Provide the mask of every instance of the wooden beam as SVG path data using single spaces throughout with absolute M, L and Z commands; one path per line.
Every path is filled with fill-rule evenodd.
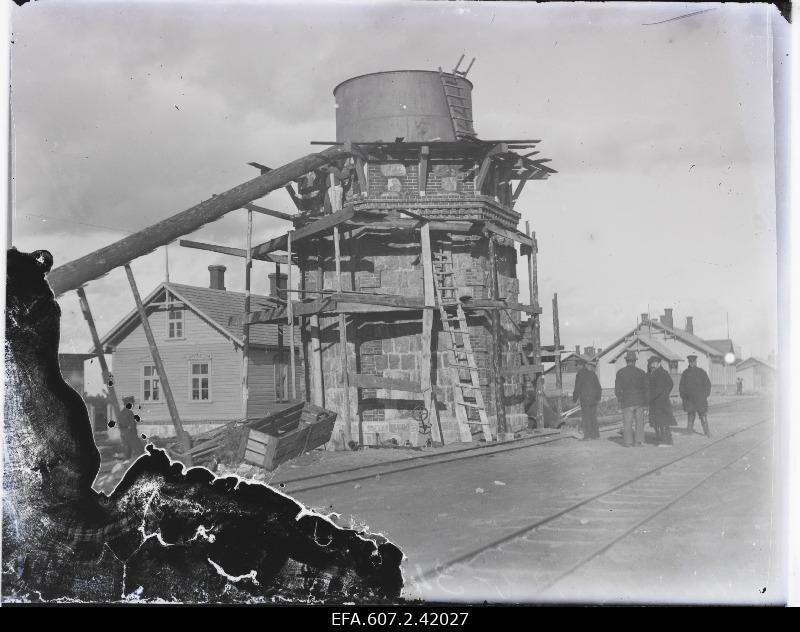
M 435 397 L 433 392 L 432 375 L 432 335 L 434 315 L 433 309 L 425 309 L 423 313 L 422 334 L 422 355 L 420 371 L 421 387 L 424 397 L 424 404 L 431 421 L 431 440 L 444 444 L 444 438 Z M 425 223 L 420 230 L 421 240 L 421 257 L 423 272 L 424 303 L 426 307 L 435 307 L 436 303 L 430 231 L 430 225 Z
M 562 380 L 562 373 L 560 349 L 560 336 L 558 310 L 558 302 L 557 293 L 555 293 L 552 300 L 554 336 L 556 384 L 557 389 L 561 391 L 563 385 Z M 561 418 L 562 408 L 561 398 L 559 397 L 556 403 L 556 409 L 559 419 Z
M 301 208 L 300 201 L 291 183 L 286 183 L 284 188 L 290 196 L 294 205 L 298 210 L 302 210 Z M 255 162 L 249 162 L 248 165 L 253 166 L 259 169 L 262 174 L 268 173 L 273 170 L 269 167 Z
M 344 412 L 343 410 L 344 426 L 343 438 L 346 449 L 352 440 L 351 418 L 350 401 L 350 388 L 349 379 L 346 320 L 346 314 L 340 313 L 338 317 L 340 350 L 342 366 L 342 378 L 343 398 Z M 338 225 L 333 225 L 333 232 L 334 250 L 335 258 L 336 280 L 337 289 L 341 294 L 342 286 L 341 259 L 339 233 Z
M 186 210 L 51 271 L 47 278 L 54 293 L 58 296 L 106 274 L 110 271 L 200 228 L 207 223 L 215 221 L 229 212 L 242 208 L 244 204 L 259 198 L 308 172 L 346 155 L 342 147 L 332 147 L 320 152 L 305 156 L 204 201 Z
M 247 258 L 247 252 L 243 249 L 204 243 L 181 239 L 179 243 L 180 246 L 189 248 L 221 253 L 243 258 Z M 288 260 L 287 256 L 281 255 L 269 254 L 254 258 L 269 261 L 281 264 L 286 264 Z
M 191 448 L 189 436 L 183 428 L 161 357 L 143 304 L 130 266 L 127 262 L 124 266 L 135 302 L 139 316 L 158 375 L 172 421 L 176 431 L 176 435 L 182 446 L 186 465 L 192 466 L 191 457 L 188 453 Z
M 495 311 L 491 313 L 492 337 L 492 366 L 494 378 L 494 396 L 497 419 L 496 433 L 499 440 L 507 440 L 507 423 L 505 407 L 505 382 L 503 374 L 503 360 L 502 356 L 503 346 L 500 317 L 499 312 Z M 491 299 L 497 300 L 499 293 L 499 282 L 497 266 L 497 258 L 495 236 L 489 235 L 488 253 L 490 272 L 490 282 L 489 286 Z
M 310 319 L 311 332 L 310 336 L 311 340 L 311 364 L 313 391 L 313 403 L 324 408 L 325 404 L 322 362 L 320 319 L 318 313 L 313 313 Z M 318 291 L 324 291 L 324 272 L 322 266 L 321 259 L 322 255 L 318 246 L 315 258 L 315 265 L 314 269 L 315 281 L 315 286 Z
M 250 328 L 248 323 L 243 323 L 242 381 L 242 418 L 247 420 L 248 414 L 249 388 L 249 364 L 250 342 Z M 251 307 L 251 281 L 252 259 L 251 255 L 252 251 L 252 210 L 248 209 L 247 218 L 245 273 L 245 290 L 244 313 L 249 314 Z
M 479 194 L 482 190 L 492 162 L 494 157 L 499 154 L 508 152 L 508 147 L 506 143 L 499 143 L 493 147 L 486 153 L 484 157 L 477 175 L 475 181 L 474 189 L 476 194 Z
M 266 215 L 293 222 L 297 219 L 297 216 L 270 209 L 253 204 L 245 204 L 243 208 L 247 209 L 248 211 L 255 212 Z
M 531 239 L 518 231 L 503 228 L 491 222 L 487 222 L 484 227 L 486 231 L 490 232 L 503 237 L 516 241 L 531 248 L 533 243 Z
M 352 386 L 356 388 L 363 388 L 392 390 L 415 393 L 423 393 L 423 388 L 416 382 L 406 380 L 387 378 L 377 375 L 349 373 L 349 381 Z
M 290 378 L 292 397 L 293 402 L 297 400 L 296 378 L 295 357 L 295 339 L 294 335 L 295 331 L 294 324 L 293 303 L 287 295 L 287 318 L 289 329 L 289 335 L 290 373 Z M 294 231 L 290 231 L 287 235 L 287 251 L 289 260 L 291 263 L 293 237 Z M 287 289 L 291 288 L 292 280 L 292 266 L 290 262 L 287 266 Z
M 98 360 L 101 370 L 101 374 L 105 385 L 107 386 L 109 399 L 118 422 L 121 410 L 120 403 L 117 397 L 113 382 L 111 379 L 100 339 L 95 324 L 83 287 L 80 287 L 76 290 L 78 295 L 81 310 L 89 328 L 94 348 L 95 354 Z
M 521 177 L 514 191 L 511 199 L 512 205 L 517 201 L 521 194 L 523 190 L 524 186 L 532 174 L 529 172 L 525 172 Z
M 356 157 L 355 164 L 355 169 L 359 185 L 360 192 L 363 197 L 367 197 L 369 192 L 368 189 L 368 182 L 366 174 L 366 169 L 367 163 L 362 157 Z
M 428 162 L 430 153 L 430 149 L 428 145 L 422 145 L 420 149 L 419 165 L 418 169 L 419 193 L 420 197 L 425 197 L 427 184 L 428 172 Z
M 311 236 L 330 229 L 350 220 L 354 214 L 353 208 L 346 208 L 341 211 L 330 215 L 324 216 L 320 219 L 295 231 L 292 240 L 296 242 Z M 258 257 L 273 251 L 286 249 L 287 239 L 287 235 L 272 239 L 257 246 L 253 250 L 253 256 Z
M 537 247 L 535 233 L 531 234 L 529 222 L 526 221 L 526 235 L 531 238 L 533 244 L 527 254 L 527 258 L 529 277 L 529 299 L 531 306 L 538 308 L 538 292 Z M 540 322 L 538 313 L 531 315 L 531 345 L 533 353 L 533 365 L 541 365 L 541 353 Z M 535 374 L 533 383 L 537 408 L 537 424 L 539 428 L 544 428 L 544 388 L 541 372 Z

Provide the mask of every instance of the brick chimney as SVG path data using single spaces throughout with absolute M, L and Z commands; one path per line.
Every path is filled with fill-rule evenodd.
M 268 274 L 269 284 L 269 296 L 275 298 L 281 298 L 285 299 L 286 297 L 285 293 L 279 293 L 278 290 L 286 290 L 287 288 L 288 275 L 283 273 L 277 275 L 274 273 Z
M 641 313 L 641 324 L 648 324 L 649 320 L 649 315 L 646 313 Z
M 664 315 L 660 317 L 661 323 L 665 325 L 670 328 L 674 328 L 673 313 L 673 308 L 665 308 Z
M 589 346 L 585 347 L 585 354 L 589 356 L 594 356 L 595 354 L 595 348 L 592 346 Z
M 210 273 L 210 289 L 225 290 L 225 276 L 226 266 L 222 265 L 210 265 L 208 269 Z
M 576 345 L 575 348 L 575 353 L 576 355 L 580 355 L 581 351 L 579 350 L 581 349 L 580 345 Z
M 598 355 L 602 353 L 603 349 L 601 348 L 597 348 L 596 353 Z
M 685 331 L 691 334 L 695 333 L 694 332 L 693 327 L 693 317 L 691 316 L 687 316 L 686 318 L 686 322 Z

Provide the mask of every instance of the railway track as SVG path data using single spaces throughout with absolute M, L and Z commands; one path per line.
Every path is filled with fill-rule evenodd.
M 273 486 L 279 485 L 282 492 L 293 494 L 371 479 L 377 476 L 383 477 L 428 467 L 519 450 L 574 438 L 572 434 L 557 433 L 538 437 L 527 437 L 498 444 L 482 444 L 442 454 L 427 454 L 391 462 L 384 462 L 350 468 L 328 473 L 322 473 L 281 481 L 270 481 L 269 484 Z M 611 432 L 621 428 L 621 424 L 615 422 L 600 431 Z M 310 481 L 323 481 L 314 483 Z
M 499 444 L 481 444 L 450 452 L 427 454 L 391 462 L 383 462 L 287 479 L 275 478 L 267 482 L 272 486 L 279 487 L 284 493 L 293 494 L 317 490 L 371 479 L 377 476 L 384 477 L 424 468 L 470 459 L 485 457 L 502 453 L 515 451 L 576 438 L 570 433 L 559 433 L 555 434 L 521 438 Z M 600 428 L 601 433 L 617 432 L 622 426 L 621 422 L 613 422 Z M 731 407 L 731 402 L 715 407 L 715 411 L 721 411 Z
M 772 420 L 771 416 L 714 440 L 611 487 L 528 524 L 505 536 L 484 544 L 408 579 L 411 591 L 425 599 L 437 601 L 460 601 L 489 600 L 526 602 L 570 599 L 558 589 L 568 578 L 678 502 L 710 479 L 760 447 L 769 438 L 763 436 L 763 426 Z

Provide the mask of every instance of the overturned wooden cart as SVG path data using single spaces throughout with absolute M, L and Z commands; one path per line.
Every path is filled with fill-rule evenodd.
M 218 462 L 236 466 L 243 462 L 272 470 L 282 463 L 330 441 L 337 414 L 308 402 L 294 402 L 262 418 L 236 421 L 191 438 L 192 446 L 188 453 L 194 465 L 211 466 L 213 470 Z M 171 456 L 176 460 L 185 461 L 186 454 L 178 441 L 168 447 Z

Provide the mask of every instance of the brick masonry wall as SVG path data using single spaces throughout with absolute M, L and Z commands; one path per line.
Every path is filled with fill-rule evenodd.
M 372 162 L 368 164 L 368 180 L 370 197 L 383 197 L 392 198 L 419 197 L 419 163 L 415 161 L 397 161 L 393 162 Z M 425 193 L 425 197 L 435 196 L 474 195 L 474 181 L 478 166 L 473 161 L 429 161 Z
M 348 320 L 348 359 L 349 371 L 420 383 L 420 362 L 422 358 L 422 322 L 417 312 L 352 314 Z M 345 231 L 341 237 L 343 288 L 412 297 L 423 295 L 423 275 L 418 237 L 415 233 L 400 231 L 390 234 L 363 235 L 358 239 L 350 239 Z M 419 423 L 413 411 L 423 405 L 422 395 L 381 389 L 361 389 L 358 404 L 351 388 L 351 435 L 358 442 L 360 422 L 364 443 L 371 444 L 393 438 L 401 444 L 421 445 L 431 435 L 419 433 Z M 484 298 L 490 295 L 487 239 L 452 235 L 453 242 L 432 244 L 435 252 L 439 246 L 451 250 L 457 295 Z M 457 441 L 457 426 L 455 418 L 455 379 L 450 337 L 442 330 L 437 311 L 434 322 L 433 383 L 446 442 Z M 320 318 L 326 407 L 335 411 L 343 410 L 342 363 L 337 317 Z M 470 337 L 480 373 L 481 388 L 492 427 L 497 428 L 491 354 L 494 348 L 489 320 L 477 312 L 468 318 Z M 519 285 L 516 275 L 516 256 L 513 246 L 500 239 L 497 247 L 500 296 L 517 301 Z M 518 367 L 521 361 L 520 316 L 518 312 L 502 312 L 502 354 L 505 368 Z M 506 378 L 505 397 L 507 421 L 512 432 L 528 425 L 523 403 L 523 379 L 516 376 Z M 316 241 L 308 252 L 321 257 L 325 289 L 336 289 L 336 280 L 332 238 L 326 237 Z M 314 270 L 304 270 L 306 289 L 314 288 Z

